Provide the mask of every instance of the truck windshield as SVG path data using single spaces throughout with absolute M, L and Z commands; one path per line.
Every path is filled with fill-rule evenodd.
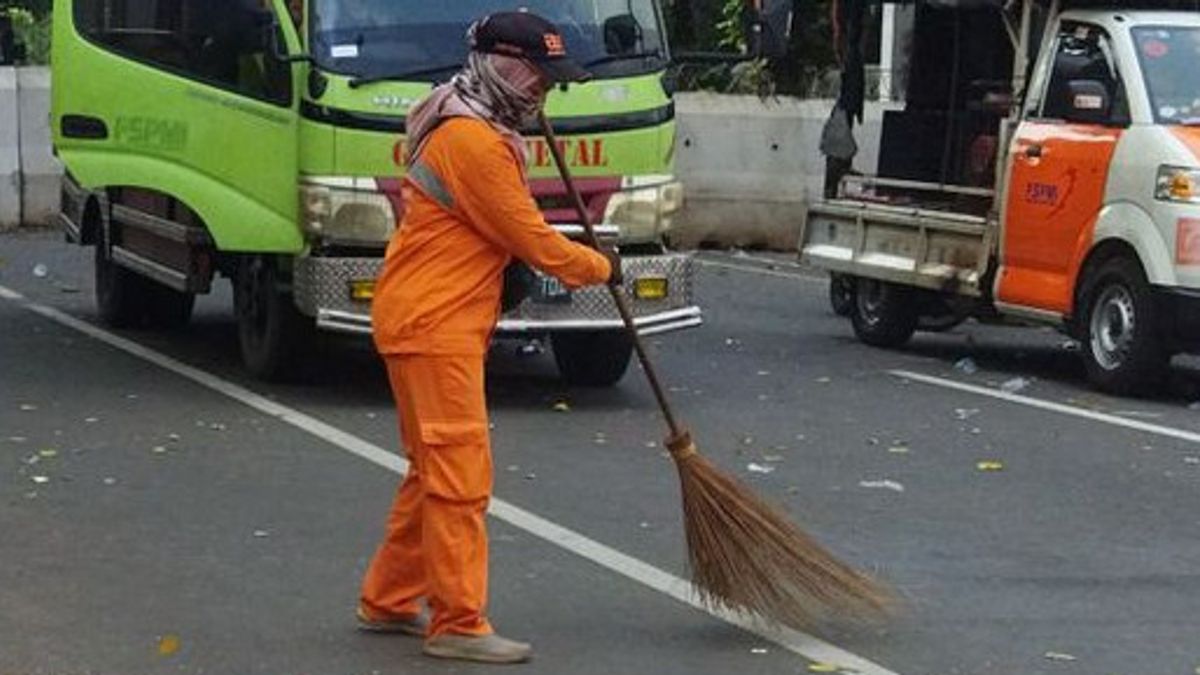
M 446 80 L 466 58 L 465 34 L 470 23 L 489 13 L 525 8 L 557 24 L 572 57 L 599 77 L 618 77 L 652 72 L 665 66 L 666 45 L 654 0 L 526 0 L 517 4 L 509 0 L 314 0 L 310 8 L 312 52 L 319 65 L 329 71 L 365 78 L 385 78 L 421 71 L 422 77 L 413 79 Z
M 1135 28 L 1133 34 L 1155 119 L 1160 124 L 1177 124 L 1200 125 L 1200 66 L 1200 28 L 1186 27 L 1156 26 Z

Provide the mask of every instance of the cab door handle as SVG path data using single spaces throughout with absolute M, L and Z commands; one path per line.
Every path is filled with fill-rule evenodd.
M 99 140 L 107 139 L 109 134 L 108 127 L 104 120 L 93 116 L 73 114 L 65 114 L 61 120 L 61 132 L 64 137 L 76 139 Z

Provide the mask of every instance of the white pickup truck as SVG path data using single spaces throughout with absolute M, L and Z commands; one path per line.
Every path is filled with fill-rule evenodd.
M 1052 324 L 1080 340 L 1089 380 L 1101 389 L 1116 393 L 1145 393 L 1160 383 L 1172 354 L 1200 349 L 1200 12 L 1075 7 L 1029 0 L 1001 5 L 973 3 L 917 14 L 913 72 L 906 109 L 885 119 L 878 177 L 846 173 L 810 209 L 800 243 L 801 260 L 832 272 L 860 341 L 877 346 L 899 347 L 918 329 L 944 329 L 964 319 Z M 912 87 L 946 82 L 917 69 L 940 57 L 950 73 L 948 92 L 926 93 Z M 937 38 L 920 27 L 923 19 L 954 27 L 949 46 L 921 47 Z M 1008 46 L 1008 52 L 992 69 L 969 60 L 973 51 Z M 998 36 L 977 31 L 992 26 Z

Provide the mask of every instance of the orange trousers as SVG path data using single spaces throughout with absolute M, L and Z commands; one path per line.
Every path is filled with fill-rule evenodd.
M 361 590 L 362 604 L 374 618 L 417 614 L 426 600 L 432 612 L 429 635 L 452 634 L 481 635 L 493 632 L 486 618 L 488 547 L 484 518 L 492 488 L 493 476 L 484 388 L 484 356 L 390 355 L 384 356 L 400 420 L 401 436 L 411 465 L 396 495 L 387 523 L 386 534 L 367 571 Z

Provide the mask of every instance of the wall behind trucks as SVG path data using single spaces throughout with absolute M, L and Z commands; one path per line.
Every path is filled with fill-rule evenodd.
M 0 67 L 0 230 L 12 229 L 22 225 L 37 226 L 50 224 L 59 207 L 59 182 L 63 167 L 52 154 L 49 128 L 50 70 L 44 67 Z
M 702 246 L 762 248 L 795 252 L 808 201 L 822 196 L 826 162 L 819 149 L 821 133 L 834 103 L 830 100 L 807 100 L 785 97 L 762 100 L 755 96 L 733 96 L 699 92 L 677 94 L 676 172 L 685 184 L 685 209 L 674 220 L 671 238 L 674 246 L 687 249 Z M 859 150 L 853 167 L 862 173 L 875 174 L 884 109 L 900 109 L 902 104 L 866 103 L 863 125 L 855 127 L 854 134 Z

